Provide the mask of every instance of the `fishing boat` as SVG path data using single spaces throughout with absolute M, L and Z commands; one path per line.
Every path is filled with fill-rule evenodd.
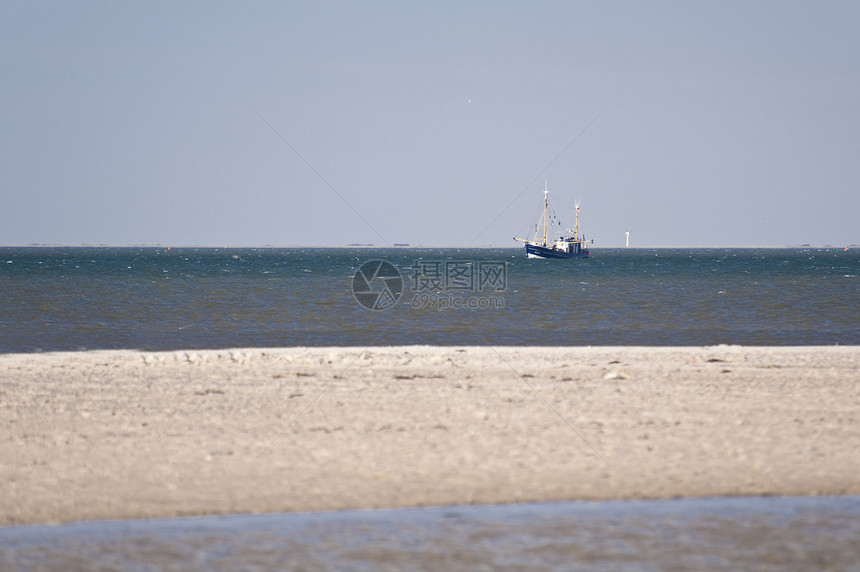
M 580 233 L 579 216 L 580 207 L 578 200 L 575 205 L 576 215 L 574 229 L 567 229 L 568 236 L 559 236 L 550 242 L 549 238 L 551 225 L 550 216 L 555 223 L 558 219 L 549 208 L 548 197 L 549 192 L 545 184 L 543 214 L 535 228 L 535 235 L 531 240 L 518 238 L 513 239 L 523 243 L 528 258 L 549 259 L 584 258 L 590 257 L 585 235 Z M 539 236 L 541 225 L 543 230 L 543 237 Z

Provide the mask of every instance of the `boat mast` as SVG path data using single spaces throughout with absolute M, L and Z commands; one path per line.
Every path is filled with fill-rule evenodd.
M 575 214 L 574 240 L 580 240 L 579 235 L 579 218 L 580 204 L 578 199 L 575 204 L 575 209 L 576 215 Z
M 544 192 L 545 196 L 544 207 L 544 214 L 543 218 L 544 220 L 544 229 L 543 246 L 547 246 L 547 225 L 548 221 L 547 217 L 548 203 L 548 190 L 547 186 L 548 184 L 545 179 L 545 188 Z

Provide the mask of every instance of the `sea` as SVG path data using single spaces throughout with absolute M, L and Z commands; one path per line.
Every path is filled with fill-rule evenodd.
M 399 344 L 533 346 L 860 345 L 860 249 L 805 248 L 675 249 L 594 249 L 589 259 L 532 260 L 519 248 L 302 248 L 0 247 L 0 354 L 109 349 L 165 350 L 297 346 L 371 346 Z M 654 501 L 566 502 L 488 507 L 437 507 L 396 510 L 221 517 L 0 527 L 0 569 L 45 570 L 323 570 L 813 570 L 857 570 L 856 540 L 860 535 L 860 497 L 830 497 L 686 499 Z
M 547 260 L 527 259 L 520 248 L 293 248 L 21 247 L 0 249 L 0 353 L 116 349 L 167 350 L 245 347 L 414 345 L 647 346 L 740 344 L 745 345 L 860 345 L 860 249 L 795 248 L 791 249 L 594 249 L 589 259 Z

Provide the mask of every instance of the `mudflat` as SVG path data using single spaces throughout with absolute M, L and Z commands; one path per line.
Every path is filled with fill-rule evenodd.
M 559 500 L 697 497 L 736 495 L 860 495 L 860 346 L 796 347 L 448 347 L 406 346 L 358 348 L 287 348 L 160 352 L 114 351 L 0 355 L 0 525 L 87 520 Z

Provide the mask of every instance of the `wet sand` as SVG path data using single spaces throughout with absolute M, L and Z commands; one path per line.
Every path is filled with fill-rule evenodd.
M 860 347 L 518 348 L 410 347 L 247 349 L 156 353 L 127 351 L 0 355 L 0 525 L 88 520 L 541 501 L 765 495 L 860 495 Z

